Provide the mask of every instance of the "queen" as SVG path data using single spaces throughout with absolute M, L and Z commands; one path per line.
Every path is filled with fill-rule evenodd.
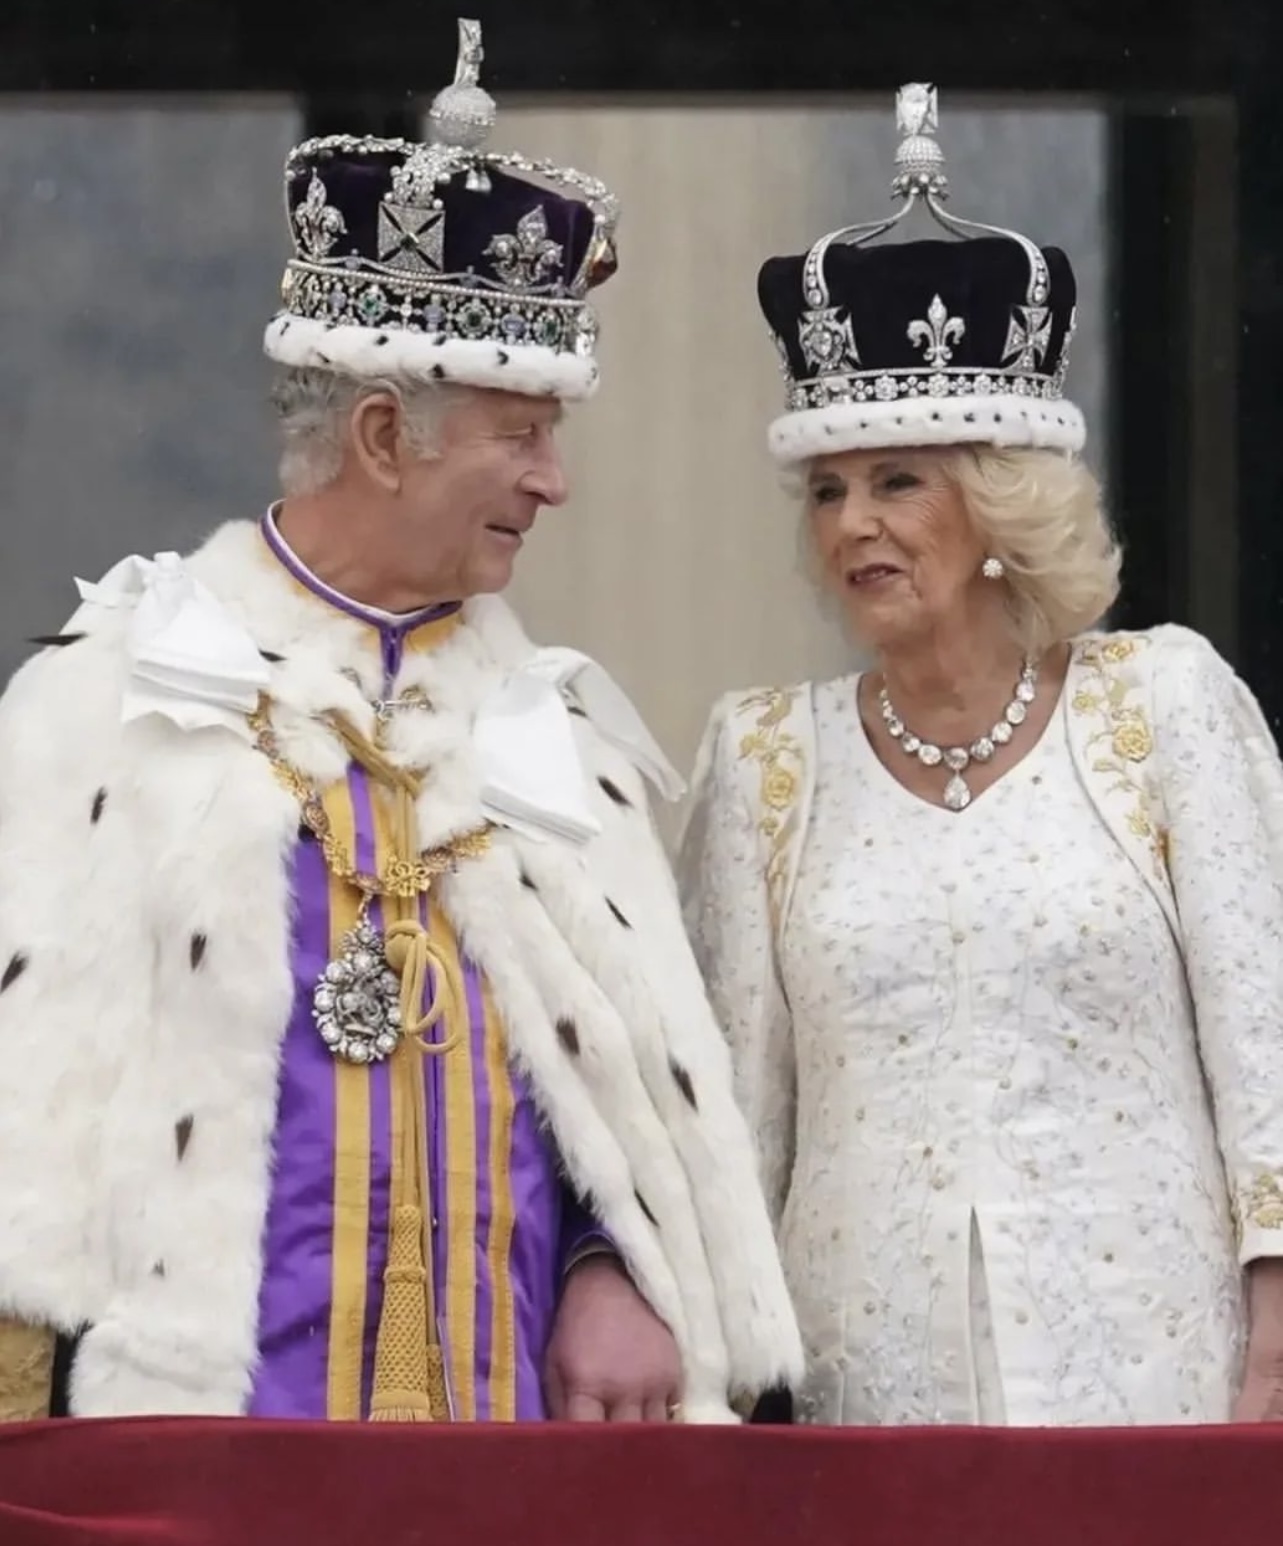
M 788 410 L 770 428 L 771 451 L 800 488 L 819 590 L 836 602 L 873 665 L 831 681 L 729 694 L 714 710 L 681 857 L 689 926 L 732 1050 L 740 1097 L 752 1124 L 810 1365 L 800 1412 L 823 1423 L 1154 1424 L 1283 1419 L 1283 770 L 1255 698 L 1203 637 L 1171 624 L 1131 635 L 1099 630 L 1117 593 L 1120 555 L 1082 451 L 1084 419 L 1063 394 L 1077 297 L 1066 254 L 950 214 L 933 89 L 915 84 L 900 93 L 895 213 L 764 264 L 758 294 L 788 376 Z M 946 239 L 877 243 L 913 205 L 926 206 Z

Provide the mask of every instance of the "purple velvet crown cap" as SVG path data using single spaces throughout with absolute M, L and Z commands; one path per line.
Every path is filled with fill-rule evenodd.
M 586 296 L 615 272 L 616 201 L 599 182 L 573 170 L 482 150 L 494 117 L 493 104 L 477 83 L 481 55 L 479 26 L 462 21 L 455 84 L 439 93 L 431 112 L 432 138 L 424 143 L 336 135 L 307 142 L 291 152 L 285 168 L 286 206 L 294 252 L 284 275 L 282 309 L 267 328 L 267 354 L 284 365 L 322 367 L 357 375 L 445 381 L 567 399 L 588 396 L 597 384 L 596 318 Z

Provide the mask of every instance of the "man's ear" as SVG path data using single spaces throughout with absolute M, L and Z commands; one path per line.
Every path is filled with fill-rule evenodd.
M 393 393 L 380 391 L 363 396 L 352 410 L 349 426 L 351 451 L 367 477 L 389 493 L 399 492 L 402 479 L 400 447 L 403 406 Z

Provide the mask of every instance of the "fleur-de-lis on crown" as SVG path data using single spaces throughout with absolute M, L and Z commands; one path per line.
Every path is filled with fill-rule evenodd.
M 494 259 L 494 270 L 499 279 L 512 290 L 526 290 L 536 288 L 555 272 L 562 259 L 563 247 L 549 238 L 546 215 L 541 204 L 519 219 L 515 233 L 498 234 L 488 244 L 484 255 Z
M 294 212 L 293 220 L 305 253 L 311 258 L 322 259 L 329 254 L 340 236 L 347 234 L 346 222 L 340 210 L 329 204 L 325 187 L 318 175 L 313 172 L 306 196 Z
M 927 364 L 937 368 L 944 368 L 952 358 L 953 352 L 950 346 L 961 340 L 965 333 L 965 321 L 960 317 L 950 317 L 942 299 L 937 293 L 929 307 L 926 321 L 914 320 L 908 325 L 908 337 L 913 346 L 925 348 L 924 360 Z

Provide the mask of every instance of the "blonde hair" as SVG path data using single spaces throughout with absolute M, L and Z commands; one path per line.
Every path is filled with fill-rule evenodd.
M 987 555 L 999 559 L 1005 568 L 1014 632 L 1025 652 L 1033 657 L 1101 622 L 1118 596 L 1122 553 L 1105 512 L 1099 483 L 1085 464 L 1052 450 L 1020 448 L 1006 449 L 986 445 L 957 447 L 946 455 L 945 470 L 958 487 Z

